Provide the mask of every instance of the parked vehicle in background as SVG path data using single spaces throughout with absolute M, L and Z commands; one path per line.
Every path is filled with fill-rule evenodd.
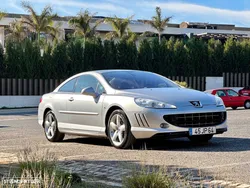
M 214 134 L 220 134 L 228 130 L 226 121 L 227 117 L 226 110 L 222 100 L 218 97 L 195 90 L 183 88 L 172 81 L 160 75 L 148 72 L 129 70 L 104 70 L 81 73 L 74 76 L 68 79 L 59 86 L 51 93 L 43 95 L 39 105 L 38 116 L 39 123 L 44 129 L 45 134 L 48 140 L 54 142 L 63 140 L 65 133 L 91 136 L 108 137 L 112 145 L 118 148 L 127 148 L 131 146 L 136 139 L 143 139 L 155 137 L 159 138 L 188 137 L 191 141 L 200 142 L 205 142 L 211 139 Z
M 239 90 L 239 94 L 247 96 L 250 96 L 250 86 L 248 86 L 244 87 L 244 88 Z
M 210 93 L 214 95 L 218 96 L 223 100 L 224 104 L 226 107 L 230 107 L 235 110 L 236 109 L 239 107 L 244 107 L 246 109 L 250 109 L 250 96 L 245 96 L 238 93 L 232 89 L 228 88 L 220 88 L 222 89 L 217 89 L 206 91 L 204 92 Z

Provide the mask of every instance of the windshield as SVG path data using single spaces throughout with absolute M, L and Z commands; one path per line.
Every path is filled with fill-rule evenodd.
M 112 88 L 121 90 L 130 89 L 152 88 L 164 88 L 175 87 L 179 87 L 178 85 L 166 78 L 153 73 L 148 72 L 134 71 L 110 71 L 112 72 L 108 72 L 102 73 L 102 74 L 105 79 L 109 84 Z

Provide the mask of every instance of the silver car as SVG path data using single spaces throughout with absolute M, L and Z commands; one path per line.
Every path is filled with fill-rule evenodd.
M 188 137 L 191 141 L 202 142 L 210 140 L 214 134 L 220 134 L 228 130 L 226 121 L 227 117 L 226 110 L 222 100 L 218 97 L 202 92 L 190 89 L 183 88 L 172 81 L 160 75 L 149 72 L 130 70 L 101 70 L 81 73 L 71 77 L 65 81 L 51 93 L 43 95 L 39 106 L 38 119 L 39 123 L 44 129 L 47 139 L 52 142 L 62 141 L 65 134 L 69 134 L 84 135 L 96 137 L 108 137 L 112 145 L 117 148 L 129 148 L 137 139 L 158 138 Z

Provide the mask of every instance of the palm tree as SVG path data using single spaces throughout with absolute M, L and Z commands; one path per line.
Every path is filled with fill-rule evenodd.
M 156 7 L 156 15 L 152 17 L 152 20 L 148 20 L 144 22 L 151 25 L 151 27 L 152 27 L 157 30 L 157 33 L 159 38 L 159 42 L 161 42 L 161 37 L 162 33 L 167 25 L 167 24 L 170 20 L 173 17 L 167 17 L 163 19 L 162 18 L 162 14 L 161 9 L 160 7 Z
M 62 30 L 61 28 L 62 24 L 63 23 L 59 22 L 53 27 L 51 27 L 50 31 L 49 29 L 49 34 L 52 38 L 52 42 L 56 44 L 57 43 L 58 43 L 60 36 L 60 34 Z
M 112 25 L 113 31 L 107 33 L 106 37 L 110 39 L 116 38 L 121 39 L 127 38 L 128 36 L 129 31 L 131 36 L 132 35 L 132 31 L 127 29 L 130 29 L 128 28 L 130 21 L 133 17 L 134 16 L 129 17 L 125 19 L 118 18 L 116 15 L 114 18 L 107 18 L 104 20 Z
M 22 1 L 22 5 L 25 10 L 31 14 L 28 16 L 22 16 L 20 21 L 24 27 L 25 27 L 31 32 L 32 32 L 36 33 L 38 42 L 40 41 L 40 36 L 41 32 L 48 33 L 52 30 L 53 30 L 53 18 L 57 17 L 57 15 L 52 13 L 52 9 L 50 6 L 46 6 L 42 11 L 41 15 L 38 15 L 29 3 L 23 2 Z
M 6 13 L 1 11 L 0 12 L 0 21 L 4 16 L 5 18 Z
M 74 35 L 76 36 L 80 36 L 84 37 L 84 42 L 86 38 L 90 38 L 94 37 L 96 33 L 96 29 L 100 23 L 104 22 L 103 21 L 102 19 L 95 21 L 94 25 L 92 26 L 90 26 L 91 20 L 93 20 L 93 17 L 98 13 L 90 14 L 91 13 L 87 10 L 83 11 L 85 12 L 79 12 L 77 16 L 78 17 L 72 18 L 69 20 L 69 24 L 75 29 Z
M 23 40 L 28 36 L 29 32 L 28 33 L 27 28 L 23 27 L 22 23 L 16 20 L 13 22 L 12 22 L 7 30 L 9 33 L 8 35 L 7 33 L 7 38 L 13 40 L 19 41 L 19 42 Z

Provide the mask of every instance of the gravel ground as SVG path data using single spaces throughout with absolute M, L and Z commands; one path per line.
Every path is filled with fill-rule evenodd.
M 97 139 L 75 136 L 67 136 L 63 142 L 59 143 L 51 143 L 46 140 L 42 128 L 37 124 L 36 109 L 16 109 L 14 110 L 0 110 L 0 165 L 15 160 L 15 156 L 20 149 L 30 146 L 37 146 L 40 148 L 48 148 L 55 152 L 59 159 L 66 161 L 74 161 L 93 164 L 93 163 L 108 165 L 132 166 L 137 163 L 154 166 L 161 166 L 165 165 L 173 169 L 177 169 L 182 172 L 192 173 L 193 171 L 202 175 L 212 176 L 219 180 L 223 180 L 241 183 L 250 184 L 250 132 L 249 128 L 250 124 L 250 110 L 238 109 L 240 110 L 228 110 L 228 119 L 229 131 L 221 135 L 217 135 L 207 144 L 192 144 L 187 138 L 166 140 L 141 142 L 135 145 L 134 149 L 128 150 L 117 150 L 110 145 L 107 139 Z

